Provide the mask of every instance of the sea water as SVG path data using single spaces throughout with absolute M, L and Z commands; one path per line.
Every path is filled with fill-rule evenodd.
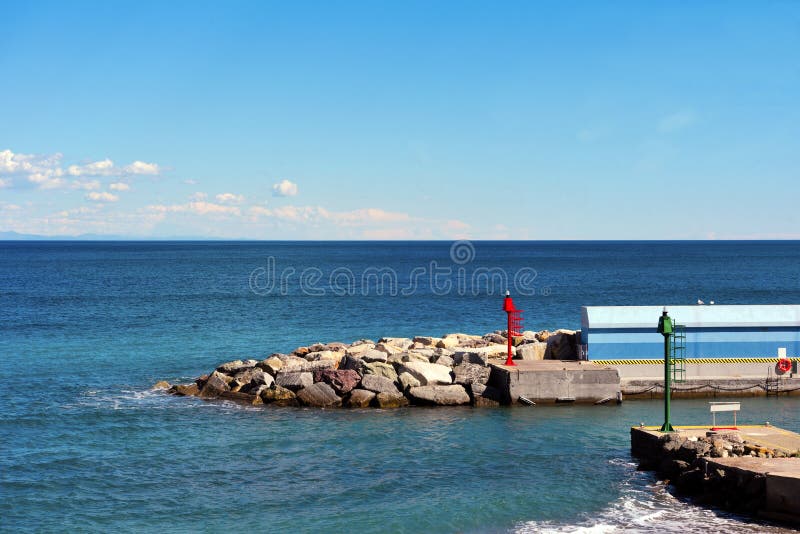
M 725 304 L 800 303 L 800 242 L 660 242 L 656 243 L 446 242 L 315 243 L 303 242 L 2 242 L 0 248 L 0 527 L 4 531 L 216 531 L 236 529 L 285 531 L 446 532 L 696 531 L 779 532 L 781 528 L 689 504 L 675 497 L 649 473 L 637 472 L 629 451 L 629 426 L 660 423 L 660 401 L 629 401 L 619 406 L 330 410 L 254 407 L 168 396 L 149 389 L 156 380 L 187 382 L 229 359 L 265 356 L 311 342 L 463 332 L 482 333 L 503 328 L 502 293 L 509 287 L 529 329 L 579 328 L 581 305 L 692 304 L 698 299 Z M 800 432 L 800 404 L 792 398 L 742 399 L 741 423 L 770 423 Z M 706 400 L 677 400 L 672 421 L 686 425 L 709 422 Z

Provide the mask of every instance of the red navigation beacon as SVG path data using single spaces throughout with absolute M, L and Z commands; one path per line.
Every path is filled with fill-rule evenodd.
M 520 336 L 522 331 L 522 311 L 515 308 L 513 301 L 508 290 L 507 289 L 505 296 L 503 307 L 503 311 L 507 312 L 507 338 L 508 348 L 507 359 L 504 365 L 511 366 L 517 365 L 513 361 L 513 336 Z

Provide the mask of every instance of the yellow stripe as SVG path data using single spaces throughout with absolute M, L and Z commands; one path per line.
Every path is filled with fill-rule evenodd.
M 717 364 L 722 363 L 731 364 L 754 363 L 776 363 L 780 360 L 777 358 L 686 358 L 685 364 Z M 600 365 L 663 365 L 663 359 L 620 359 L 616 360 L 589 360 L 593 363 Z M 800 358 L 787 358 L 793 362 L 800 362 Z

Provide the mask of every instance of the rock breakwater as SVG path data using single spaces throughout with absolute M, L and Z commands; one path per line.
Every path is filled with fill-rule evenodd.
M 490 385 L 491 363 L 503 363 L 507 354 L 507 340 L 505 331 L 497 331 L 481 336 L 457 333 L 440 337 L 382 338 L 377 341 L 364 339 L 348 344 L 336 342 L 299 347 L 289 354 L 275 353 L 264 359 L 235 360 L 221 364 L 209 374 L 198 377 L 194 383 L 172 385 L 161 381 L 157 385 L 175 395 L 227 400 L 254 405 L 271 404 L 281 406 L 397 408 L 408 405 L 448 405 L 498 406 L 502 400 L 502 393 Z M 576 359 L 579 333 L 568 330 L 559 330 L 552 333 L 527 331 L 512 340 L 517 359 Z

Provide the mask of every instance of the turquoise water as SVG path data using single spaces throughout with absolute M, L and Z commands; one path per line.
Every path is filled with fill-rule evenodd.
M 4 531 L 213 531 L 232 530 L 408 532 L 609 531 L 780 531 L 732 516 L 684 505 L 646 473 L 636 472 L 628 451 L 630 425 L 660 422 L 661 404 L 648 401 L 627 402 L 621 406 L 414 409 L 361 411 L 254 408 L 168 396 L 148 389 L 157 380 L 188 381 L 227 359 L 262 356 L 312 341 L 461 331 L 484 332 L 500 327 L 499 294 L 442 294 L 423 284 L 411 295 L 311 295 L 290 284 L 285 294 L 258 295 L 250 291 L 250 274 L 271 256 L 300 270 L 313 265 L 327 272 L 343 265 L 357 273 L 370 265 L 391 265 L 401 276 L 433 258 L 447 263 L 451 244 L 165 243 L 0 243 L 0 528 Z M 577 326 L 579 304 L 686 302 L 702 296 L 722 302 L 800 302 L 798 243 L 710 244 L 524 244 L 478 243 L 470 267 L 499 265 L 511 272 L 528 266 L 537 269 L 537 294 L 518 298 L 530 328 Z M 742 422 L 769 422 L 800 432 L 796 399 L 743 399 Z M 674 419 L 679 423 L 702 423 L 710 420 L 705 401 L 676 401 Z M 675 286 L 658 273 L 689 281 Z M 650 288 L 646 279 L 662 280 Z

